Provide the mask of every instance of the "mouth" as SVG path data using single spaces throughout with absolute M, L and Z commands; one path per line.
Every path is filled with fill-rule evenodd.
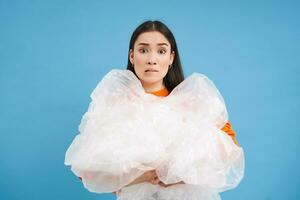
M 149 69 L 145 70 L 145 72 L 158 72 L 158 70 L 152 69 Z

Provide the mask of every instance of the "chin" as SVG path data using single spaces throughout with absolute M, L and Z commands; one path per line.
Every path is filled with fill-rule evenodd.
M 152 78 L 148 77 L 142 77 L 141 81 L 148 84 L 153 84 L 158 82 L 164 78 L 162 77 L 163 78 L 155 77 L 150 77 Z

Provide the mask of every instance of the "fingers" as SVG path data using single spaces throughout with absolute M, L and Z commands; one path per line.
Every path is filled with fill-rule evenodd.
M 156 170 L 151 170 L 147 172 L 148 174 L 148 175 L 149 180 L 147 181 L 155 185 L 159 184 L 159 185 L 163 187 L 167 187 L 178 184 L 184 184 L 184 182 L 182 181 L 176 183 L 166 184 L 161 181 L 158 177 L 156 173 Z
M 167 185 L 160 181 L 158 184 L 163 187 L 167 187 Z
M 151 180 L 151 183 L 155 185 L 158 184 L 159 184 L 160 180 L 157 176 L 155 177 L 153 177 L 155 178 Z
M 143 176 L 145 179 L 145 181 L 150 182 L 156 178 L 157 176 L 156 171 L 154 170 L 149 170 L 151 171 L 146 171 L 143 175 Z
M 174 184 L 166 184 L 160 181 L 158 184 L 163 187 L 168 187 Z

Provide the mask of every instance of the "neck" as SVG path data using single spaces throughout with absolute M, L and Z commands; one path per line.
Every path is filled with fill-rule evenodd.
M 161 82 L 153 83 L 142 83 L 143 87 L 146 92 L 154 92 L 162 89 L 165 88 L 165 84 L 164 86 L 163 81 L 159 81 Z

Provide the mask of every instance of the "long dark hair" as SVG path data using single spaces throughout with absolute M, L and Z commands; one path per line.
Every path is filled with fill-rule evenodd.
M 164 84 L 170 93 L 179 83 L 180 83 L 184 80 L 184 76 L 180 59 L 176 42 L 174 37 L 172 33 L 167 26 L 163 23 L 159 21 L 153 21 L 149 20 L 144 22 L 137 27 L 134 31 L 131 37 L 129 45 L 127 70 L 130 70 L 137 76 L 135 72 L 134 68 L 129 58 L 130 54 L 130 50 L 134 48 L 134 44 L 140 34 L 145 33 L 143 32 L 157 31 L 164 35 L 167 39 L 171 46 L 171 52 L 175 51 L 174 59 L 172 65 L 172 66 L 168 71 L 166 75 L 163 79 Z

